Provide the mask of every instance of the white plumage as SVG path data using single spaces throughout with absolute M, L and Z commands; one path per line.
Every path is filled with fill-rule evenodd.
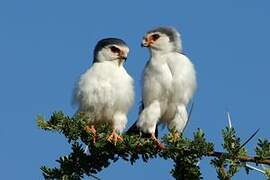
M 150 59 L 145 66 L 143 78 L 142 99 L 144 107 L 141 112 L 136 125 L 139 129 L 145 133 L 149 133 L 154 134 L 157 123 L 165 123 L 169 129 L 175 128 L 178 132 L 182 132 L 187 122 L 188 116 L 186 108 L 193 95 L 196 88 L 196 77 L 194 67 L 189 58 L 182 54 L 182 49 L 180 35 L 174 28 L 161 27 L 147 32 L 143 40 L 142 45 L 149 48 L 150 52 Z
M 81 76 L 76 88 L 74 98 L 79 106 L 79 112 L 84 112 L 89 118 L 89 125 L 96 125 L 102 123 L 109 123 L 112 125 L 113 133 L 109 140 L 113 140 L 116 142 L 120 137 L 116 133 L 122 133 L 127 123 L 127 117 L 128 111 L 132 105 L 134 97 L 133 80 L 126 71 L 123 64 L 128 54 L 129 50 L 126 44 L 121 39 L 110 38 L 99 41 L 95 48 L 93 65 L 83 74 Z

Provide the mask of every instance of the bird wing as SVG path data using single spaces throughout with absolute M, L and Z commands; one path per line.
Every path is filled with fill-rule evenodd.
M 192 63 L 188 57 L 182 54 L 178 53 L 173 53 L 168 59 L 168 66 L 169 66 L 173 76 L 173 81 L 172 85 L 173 91 L 172 99 L 177 103 L 181 103 L 182 104 L 187 105 L 188 103 L 191 99 L 195 91 L 197 85 L 196 80 L 196 75 L 194 67 Z

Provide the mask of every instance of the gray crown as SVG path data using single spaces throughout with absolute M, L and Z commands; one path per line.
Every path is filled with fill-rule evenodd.
M 94 58 L 93 63 L 97 62 L 96 58 L 99 51 L 103 48 L 109 45 L 116 45 L 123 46 L 127 46 L 127 45 L 123 40 L 116 38 L 106 38 L 101 40 L 100 40 L 95 47 L 94 52 Z
M 161 32 L 159 33 L 166 34 L 169 38 L 169 39 L 174 45 L 176 51 L 181 52 L 182 52 L 182 46 L 179 32 L 174 28 L 172 27 L 158 27 L 154 29 L 147 32 L 147 34 L 150 33 Z

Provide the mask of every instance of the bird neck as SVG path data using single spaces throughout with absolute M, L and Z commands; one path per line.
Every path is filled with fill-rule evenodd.
M 117 59 L 110 61 L 105 61 L 111 64 L 116 67 L 120 67 L 118 68 L 123 67 L 123 64 L 124 62 L 118 59 Z
M 172 52 L 171 50 L 165 49 L 166 50 L 162 50 L 158 49 L 160 50 L 154 49 L 151 48 L 150 51 L 150 56 L 153 57 L 158 57 L 163 56 Z

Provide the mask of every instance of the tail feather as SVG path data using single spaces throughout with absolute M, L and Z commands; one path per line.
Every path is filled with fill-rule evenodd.
M 139 135 L 144 138 L 150 138 L 151 136 L 151 134 L 149 133 L 145 133 L 142 131 L 141 130 L 136 124 L 137 124 L 137 121 L 134 122 L 134 123 L 126 132 L 127 135 Z M 158 139 L 158 126 L 157 125 L 155 131 L 155 135 Z
M 131 134 L 140 134 L 140 130 L 137 126 L 136 124 L 137 122 L 136 120 L 131 127 L 126 131 L 126 134 L 130 135 Z
M 151 134 L 149 133 L 145 133 L 141 131 L 139 127 L 137 127 L 137 121 L 135 121 L 131 127 L 126 131 L 126 134 L 129 135 L 135 134 L 139 135 L 144 138 L 150 138 L 151 136 Z M 144 105 L 142 101 L 140 102 L 139 111 L 139 115 L 140 115 L 144 108 Z M 158 127 L 156 125 L 155 133 L 155 135 L 158 139 Z

